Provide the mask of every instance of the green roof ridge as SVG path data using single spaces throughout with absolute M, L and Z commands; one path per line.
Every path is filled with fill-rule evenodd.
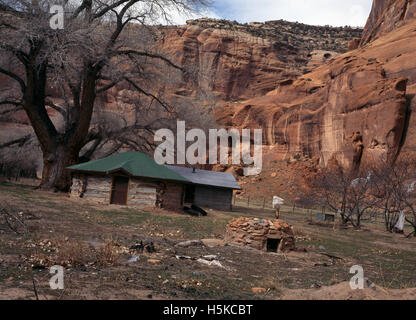
M 157 164 L 154 160 L 142 152 L 129 151 L 127 152 L 121 153 L 107 157 L 68 167 L 67 169 L 74 171 L 108 174 L 119 170 L 123 170 L 130 175 L 136 177 L 141 177 L 159 179 L 186 182 L 190 183 L 190 181 L 181 175 L 170 169 L 165 166 Z

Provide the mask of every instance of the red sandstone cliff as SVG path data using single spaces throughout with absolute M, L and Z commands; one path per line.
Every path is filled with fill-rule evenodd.
M 415 17 L 416 11 L 416 2 L 413 0 L 374 0 L 371 12 L 362 36 L 361 45 L 364 45 L 374 40 L 383 35 L 392 31 L 397 28 L 406 24 Z
M 416 104 L 414 97 L 416 90 L 416 21 L 413 17 L 415 1 L 382 1 L 376 0 L 362 40 L 365 46 L 339 56 L 311 72 L 293 80 L 283 82 L 274 90 L 261 97 L 254 98 L 237 105 L 228 104 L 225 108 L 217 108 L 217 116 L 227 125 L 265 129 L 264 137 L 265 143 L 271 146 L 280 159 L 302 155 L 320 159 L 321 164 L 327 164 L 330 159 L 335 159 L 345 167 L 356 167 L 363 162 L 384 159 L 394 160 L 400 152 L 412 152 L 416 143 L 416 121 L 414 115 Z
M 414 117 L 416 85 L 416 42 L 415 1 L 395 0 L 375 0 L 372 11 L 362 37 L 361 46 L 354 50 L 338 55 L 348 47 L 348 41 L 354 39 L 361 30 L 307 26 L 277 21 L 260 24 L 242 25 L 224 21 L 210 20 L 191 22 L 184 26 L 162 28 L 164 36 L 159 44 L 161 51 L 168 52 L 173 60 L 184 65 L 193 65 L 199 73 L 198 84 L 218 98 L 216 113 L 219 121 L 228 126 L 264 128 L 264 143 L 268 145 L 274 159 L 285 159 L 301 155 L 317 159 L 324 165 L 331 159 L 336 159 L 345 166 L 357 166 L 363 161 L 372 161 L 382 158 L 394 159 L 399 153 L 412 151 L 416 143 L 416 121 Z M 129 88 L 117 88 L 110 91 L 103 101 L 107 108 L 123 113 L 132 103 L 126 98 Z M 172 88 L 171 96 L 193 96 L 195 88 L 184 79 Z M 358 47 L 355 41 L 349 45 L 351 49 Z

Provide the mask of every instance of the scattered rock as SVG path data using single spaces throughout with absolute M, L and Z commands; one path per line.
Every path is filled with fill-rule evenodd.
M 203 259 L 197 259 L 197 262 L 201 263 L 208 266 L 212 266 L 219 267 L 225 269 L 227 269 L 217 260 L 210 261 Z
M 210 248 L 219 247 L 224 247 L 226 244 L 224 240 L 218 239 L 202 239 L 201 241 L 205 246 Z
M 180 247 L 184 248 L 196 246 L 202 246 L 204 245 L 202 241 L 200 240 L 191 240 L 187 241 L 181 242 L 175 245 L 175 247 Z
M 203 260 L 204 259 L 209 261 L 218 260 L 218 256 L 216 255 L 205 255 L 207 256 L 203 256 Z
M 157 264 L 161 263 L 161 260 L 153 259 L 148 259 L 147 262 L 153 264 Z
M 133 263 L 139 261 L 139 256 L 133 256 L 126 262 L 131 263 Z
M 256 288 L 252 288 L 251 291 L 256 294 L 265 293 L 268 291 L 264 288 L 258 287 L 254 287 Z
M 177 258 L 175 259 L 182 260 L 190 260 L 193 258 L 189 256 L 179 255 L 174 256 Z

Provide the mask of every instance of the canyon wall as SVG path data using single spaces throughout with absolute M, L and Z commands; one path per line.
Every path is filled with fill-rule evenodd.
M 402 26 L 415 17 L 416 11 L 416 1 L 412 0 L 373 0 L 372 9 L 364 30 L 361 42 L 362 46 L 392 31 L 398 27 Z
M 414 1 L 386 1 L 375 2 L 362 39 L 364 46 L 336 57 L 313 71 L 297 78 L 284 81 L 275 89 L 263 96 L 247 100 L 237 105 L 228 104 L 223 108 L 217 108 L 217 115 L 222 122 L 230 126 L 257 128 L 264 128 L 264 143 L 271 146 L 281 159 L 302 156 L 318 159 L 323 166 L 331 160 L 336 160 L 345 167 L 355 168 L 366 162 L 373 162 L 381 159 L 393 161 L 401 153 L 410 153 L 415 149 L 416 139 L 415 99 L 413 99 L 416 89 L 416 22 L 413 17 Z
M 203 18 L 196 20 L 189 20 L 186 25 L 161 28 L 162 38 L 158 45 L 163 52 L 176 62 L 183 66 L 190 66 L 199 72 L 198 79 L 198 85 L 205 90 L 213 93 L 221 101 L 239 101 L 263 95 L 276 88 L 283 79 L 295 78 L 309 71 L 341 53 L 347 51 L 349 42 L 361 36 L 362 29 L 312 26 L 280 20 L 261 23 L 242 24 L 225 20 Z M 178 94 L 188 96 L 192 94 L 194 84 L 184 81 L 174 91 Z
M 325 166 L 332 158 L 347 167 L 358 167 L 361 163 L 386 159 L 393 160 L 401 153 L 412 153 L 416 144 L 415 94 L 416 90 L 416 24 L 415 20 L 416 0 L 375 0 L 365 29 L 318 27 L 282 21 L 271 21 L 264 23 L 241 24 L 224 20 L 202 19 L 189 21 L 183 26 L 160 27 L 161 36 L 157 48 L 178 64 L 193 68 L 197 77 L 197 83 L 189 81 L 186 77 L 177 80 L 165 93 L 173 99 L 177 97 L 194 98 L 198 86 L 213 95 L 200 103 L 215 104 L 215 114 L 220 125 L 231 127 L 252 128 L 264 128 L 264 144 L 281 160 L 302 156 L 316 160 Z M 121 114 L 133 108 L 138 93 L 126 85 L 112 88 L 101 100 L 105 108 Z M 23 126 L 25 118 L 21 114 L 18 122 Z

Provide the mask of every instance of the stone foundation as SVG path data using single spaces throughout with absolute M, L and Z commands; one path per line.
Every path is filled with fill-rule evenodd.
M 249 247 L 260 250 L 274 252 L 286 252 L 296 250 L 294 233 L 292 226 L 281 220 L 267 220 L 244 218 L 235 218 L 226 226 L 226 235 L 225 240 L 229 243 L 241 246 Z

